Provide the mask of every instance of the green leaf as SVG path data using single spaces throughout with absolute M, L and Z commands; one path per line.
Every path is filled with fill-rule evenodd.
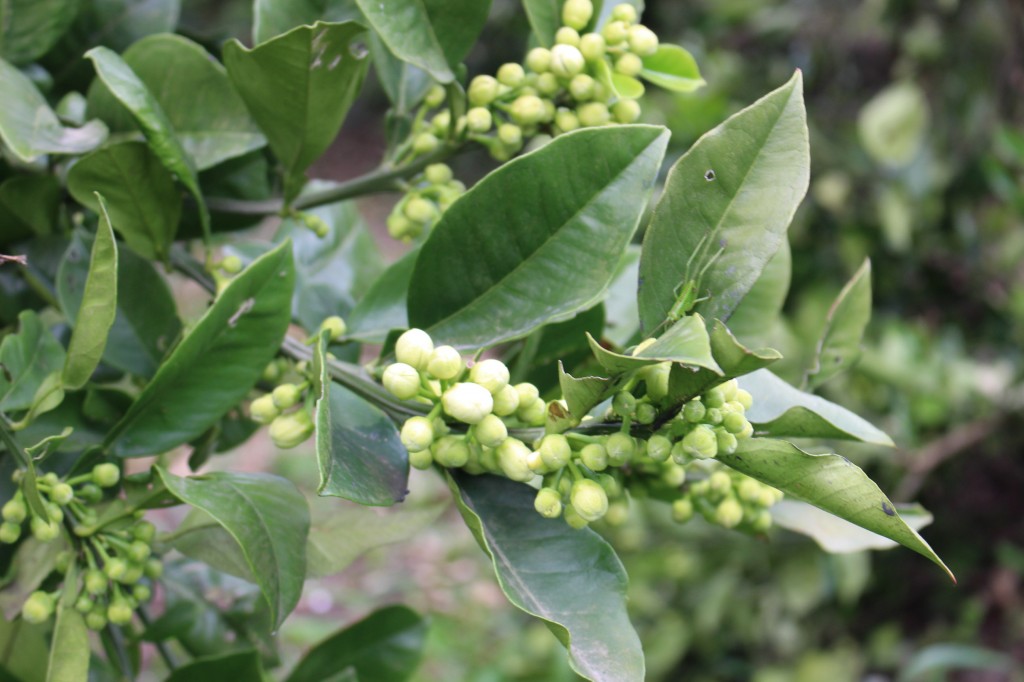
M 545 324 L 563 320 L 598 303 L 616 271 L 620 257 L 633 234 L 653 186 L 669 135 L 661 127 L 625 125 L 582 130 L 562 135 L 540 149 L 508 163 L 485 177 L 446 211 L 421 248 L 410 285 L 408 304 L 409 323 L 428 330 L 436 340 L 464 348 L 479 348 L 520 337 Z
M 396 57 L 425 71 L 438 82 L 445 84 L 453 82 L 456 78 L 449 66 L 444 49 L 436 34 L 424 0 L 355 0 L 364 16 L 388 48 Z
M 20 619 L 11 621 L 0 619 L 0 640 L 4 646 L 0 663 L 6 671 L 15 676 L 15 682 L 44 682 L 46 673 L 44 661 L 47 661 L 50 648 L 46 637 L 48 628 L 45 624 L 31 625 Z
M 921 554 L 938 565 L 955 581 L 952 573 L 923 539 L 903 521 L 893 504 L 861 469 L 845 458 L 834 454 L 812 455 L 787 442 L 760 438 L 741 440 L 738 449 L 732 454 L 718 453 L 718 460 L 736 470 L 783 491 L 787 495 L 815 506 L 861 527 L 890 539 Z
M 554 45 L 556 31 L 562 26 L 561 17 L 561 0 L 523 0 L 523 5 L 534 36 L 539 46 L 549 48 Z
M 805 381 L 812 389 L 851 367 L 860 357 L 863 335 L 871 316 L 871 270 L 870 259 L 866 261 L 843 288 L 828 312 L 824 330 L 817 346 L 812 363 L 806 374 Z
M 64 127 L 31 80 L 8 62 L 0 58 L 0 99 L 4 104 L 0 109 L 0 136 L 16 157 L 27 163 L 44 154 L 81 154 L 94 148 L 107 138 L 107 128 L 102 122 L 94 120 L 79 128 Z
M 603 336 L 619 347 L 628 346 L 640 328 L 636 297 L 636 289 L 639 271 L 640 250 L 639 246 L 631 244 L 623 254 L 614 277 L 609 287 L 604 303 L 606 318 Z
M 150 34 L 173 32 L 178 23 L 181 6 L 181 0 L 104 0 L 100 2 L 81 3 L 70 37 L 78 38 L 73 47 L 76 57 L 90 47 L 97 45 L 104 45 L 116 51 L 121 52 L 137 41 Z
M 858 116 L 858 131 L 861 142 L 868 154 L 877 162 L 888 167 L 899 168 L 909 165 L 920 152 L 925 142 L 930 116 L 926 95 L 917 84 L 908 81 L 889 85 L 863 106 Z
M 75 317 L 76 321 L 69 344 L 63 372 L 63 382 L 65 389 L 76 390 L 85 385 L 100 362 L 106 346 L 108 334 L 114 322 L 117 310 L 117 294 L 118 250 L 110 219 L 103 197 L 96 193 L 96 198 L 99 203 L 100 217 L 90 259 L 88 275 L 85 281 L 81 305 Z
M 33 310 L 24 310 L 19 315 L 19 330 L 17 334 L 7 334 L 0 345 L 0 411 L 8 413 L 29 408 L 38 390 L 48 376 L 62 370 L 65 360 L 65 350 L 45 326 Z
M 559 386 L 573 419 L 580 420 L 594 407 L 601 402 L 611 384 L 611 380 L 604 377 L 591 376 L 576 378 L 565 372 L 561 362 L 559 362 Z
M 290 303 L 294 280 L 291 244 L 286 241 L 250 265 L 224 289 L 206 313 L 166 360 L 106 440 L 115 454 L 125 457 L 161 453 L 199 436 L 242 400 L 259 379 L 265 366 L 276 354 L 290 322 Z
M 796 389 L 768 370 L 760 370 L 739 378 L 739 385 L 753 395 L 753 405 L 746 415 L 759 435 L 787 438 L 825 438 L 855 440 L 880 445 L 892 446 L 893 442 L 890 437 L 856 414 L 832 402 Z
M 174 300 L 167 284 L 149 261 L 128 250 L 118 252 L 117 267 L 118 287 L 116 316 L 110 331 L 103 357 L 105 363 L 140 377 L 151 378 L 182 331 Z M 72 324 L 76 322 L 90 263 L 89 246 L 86 236 L 79 232 L 74 237 L 59 268 L 56 282 L 58 297 L 62 308 Z
M 783 500 L 770 508 L 774 524 L 785 529 L 805 535 L 813 539 L 823 550 L 832 553 L 848 553 L 869 550 L 885 550 L 899 545 L 895 542 L 804 502 L 793 500 Z M 905 523 L 914 531 L 918 531 L 932 522 L 933 516 L 918 505 L 897 505 L 896 509 Z
M 590 529 L 574 530 L 561 519 L 544 519 L 533 510 L 534 489 L 507 479 L 488 475 L 474 476 L 458 473 L 448 478 L 460 512 L 482 548 L 492 560 L 500 586 L 511 603 L 522 610 L 543 620 L 569 651 L 571 665 L 576 672 L 593 682 L 626 682 L 643 680 L 645 663 L 640 641 L 628 619 L 625 596 L 627 580 L 624 568 L 612 549 L 601 537 Z
M 413 271 L 419 254 L 419 249 L 414 249 L 403 255 L 399 260 L 392 264 L 381 274 L 354 308 L 350 317 L 346 318 L 349 328 L 347 334 L 349 338 L 369 343 L 383 343 L 391 329 L 408 329 L 407 298 Z
M 777 322 L 789 290 L 792 268 L 792 257 L 788 240 L 784 239 L 779 249 L 766 265 L 760 276 L 729 317 L 729 329 L 739 339 L 745 343 L 759 343 L 769 335 L 770 331 Z
M 76 567 L 73 563 L 65 578 L 65 586 L 56 609 L 56 621 L 50 651 L 46 682 L 80 682 L 88 677 L 90 662 L 89 632 L 82 614 L 73 607 L 77 596 L 77 584 Z
M 33 235 L 51 235 L 57 230 L 62 194 L 60 183 L 51 175 L 24 175 L 7 178 L 0 186 L 0 224 L 4 224 L 4 234 L 0 239 L 0 243 L 11 243 Z
M 375 32 L 370 32 L 368 39 L 370 53 L 376 76 L 392 104 L 393 112 L 400 116 L 409 116 L 419 104 L 434 81 L 426 72 L 394 56 Z
M 185 187 L 196 201 L 199 209 L 204 235 L 209 236 L 209 213 L 199 186 L 198 178 L 194 162 L 185 150 L 165 112 L 145 84 L 122 58 L 108 48 L 100 46 L 90 49 L 84 56 L 93 62 L 98 77 L 114 96 L 132 115 L 153 151 L 163 164 Z
M 222 682 L 226 679 L 249 680 L 255 682 L 265 678 L 258 651 L 251 650 L 197 659 L 175 669 L 165 682 Z
M 785 231 L 807 189 L 809 174 L 808 136 L 800 71 L 786 84 L 702 136 L 672 168 L 644 238 L 640 272 L 639 303 L 643 329 L 650 330 L 661 324 L 676 300 L 678 286 L 704 272 L 699 285 L 699 296 L 711 296 L 695 308 L 707 318 L 727 320 L 785 239 Z
M 635 355 L 626 355 L 613 352 L 604 348 L 588 334 L 588 341 L 593 352 L 598 361 L 605 369 L 614 374 L 618 374 L 661 362 L 668 361 L 689 367 L 706 369 L 721 376 L 722 370 L 716 362 L 712 354 L 711 342 L 702 317 L 698 315 L 690 315 L 682 318 L 675 323 L 654 342 Z
M 45 543 L 30 535 L 18 546 L 4 579 L 5 583 L 0 592 L 0 610 L 6 620 L 13 621 L 20 612 L 25 601 L 32 592 L 36 591 L 55 569 L 58 555 L 68 547 L 64 537 Z
M 284 238 L 292 239 L 296 266 L 296 284 L 293 305 L 293 315 L 306 329 L 315 330 L 328 315 L 343 315 L 347 321 L 350 313 L 384 269 L 380 253 L 358 211 L 354 202 L 342 202 L 306 211 L 324 221 L 328 228 L 326 236 L 320 237 L 294 219 L 285 219 L 274 241 Z M 328 183 L 310 183 L 310 188 L 325 189 Z
M 341 497 L 364 505 L 389 506 L 404 499 L 408 492 L 407 487 L 409 469 L 408 452 L 402 444 L 395 423 L 381 410 L 341 385 L 330 380 L 325 363 L 325 339 L 321 338 L 316 353 L 314 365 L 319 374 L 320 393 L 317 397 L 315 411 L 316 447 L 320 473 L 319 495 Z
M 471 51 L 486 23 L 493 0 L 422 0 L 429 18 L 431 28 L 436 36 L 448 64 L 453 68 L 459 65 Z
M 77 0 L 9 0 L 0 5 L 0 57 L 14 64 L 27 64 L 46 54 L 71 25 L 75 17 L 79 4 Z
M 642 78 L 656 85 L 674 92 L 687 93 L 692 92 L 704 86 L 706 82 L 700 75 L 699 68 L 692 54 L 680 46 L 669 44 L 660 44 L 654 54 L 643 58 L 643 69 L 640 74 Z
M 234 540 L 230 533 L 212 516 L 199 508 L 193 507 L 174 531 L 161 537 L 160 541 L 188 558 L 202 562 L 217 570 L 258 585 L 242 549 Z
M 336 500 L 319 498 L 312 501 L 313 518 L 307 546 L 307 575 L 311 577 L 324 577 L 340 573 L 359 557 L 371 550 L 410 539 L 432 524 L 448 507 L 447 502 L 409 507 L 412 501 L 390 509 L 372 509 L 361 505 Z
M 295 486 L 285 479 L 267 474 L 218 472 L 185 478 L 178 477 L 158 467 L 157 471 L 169 491 L 183 502 L 200 509 L 216 519 L 234 539 L 244 554 L 250 569 L 270 608 L 272 625 L 275 630 L 298 603 L 305 577 L 305 546 L 309 528 L 309 513 L 305 499 Z
M 322 682 L 349 668 L 354 669 L 358 682 L 402 682 L 412 676 L 420 661 L 427 632 L 427 622 L 408 607 L 398 605 L 381 608 L 360 621 L 337 632 L 312 647 L 298 663 L 284 682 Z
M 318 22 L 312 26 L 302 26 L 248 50 L 235 39 L 224 46 L 223 55 L 230 79 L 266 136 L 273 151 L 285 168 L 285 194 L 288 201 L 294 198 L 302 187 L 305 171 L 312 162 L 319 158 L 335 138 L 362 84 L 369 63 L 359 45 L 365 31 L 364 27 L 354 22 L 332 23 Z
M 350 0 L 256 0 L 253 4 L 253 43 L 257 45 L 287 32 L 300 25 L 313 25 L 316 21 L 337 22 L 359 19 L 360 15 Z
M 160 34 L 145 37 L 128 48 L 122 56 L 125 62 L 151 92 L 165 114 L 182 146 L 198 172 L 265 146 L 266 140 L 241 98 L 232 86 L 223 66 L 200 45 L 180 35 Z M 115 131 L 133 131 L 137 129 L 132 116 L 99 81 L 89 89 L 89 111 L 104 120 Z
M 674 365 L 670 377 L 670 395 L 674 401 L 682 401 L 701 394 L 713 387 L 730 379 L 738 377 L 768 366 L 782 357 L 777 351 L 767 348 L 752 350 L 740 343 L 726 326 L 717 319 L 712 326 L 710 335 L 711 354 L 721 370 L 720 374 L 705 368 L 692 369 Z

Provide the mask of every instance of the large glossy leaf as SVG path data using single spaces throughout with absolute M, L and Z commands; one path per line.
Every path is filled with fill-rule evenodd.
M 92 247 L 88 272 L 84 285 L 80 306 L 75 315 L 76 322 L 68 347 L 63 373 L 63 383 L 66 389 L 75 390 L 85 385 L 100 362 L 105 349 L 109 332 L 114 322 L 117 310 L 118 270 L 118 250 L 109 215 L 102 197 L 96 194 L 100 211 L 96 237 Z
M 408 252 L 385 270 L 369 288 L 347 319 L 348 325 L 348 336 L 354 339 L 370 343 L 383 343 L 391 329 L 404 329 L 408 327 L 407 296 L 412 275 L 419 253 L 417 249 Z
M 511 603 L 526 612 L 543 619 L 569 652 L 571 666 L 582 676 L 595 682 L 638 682 L 644 679 L 644 659 L 640 642 L 628 618 L 625 601 L 627 579 L 624 568 L 612 549 L 601 537 L 589 529 L 574 530 L 562 520 L 543 519 L 533 509 L 534 489 L 507 479 L 488 475 L 474 476 L 459 473 L 449 476 L 449 482 L 464 519 L 480 545 L 492 560 L 500 586 Z
M 478 348 L 517 338 L 547 323 L 563 320 L 594 305 L 603 296 L 646 205 L 667 143 L 668 132 L 659 127 L 632 125 L 581 130 L 560 136 L 546 146 L 498 168 L 458 200 L 445 213 L 423 245 L 411 280 L 408 305 L 409 323 L 428 330 L 437 340 L 464 348 Z
M 771 507 L 770 511 L 775 525 L 810 537 L 824 550 L 831 553 L 848 553 L 869 550 L 881 550 L 898 546 L 898 543 L 804 502 L 793 500 L 783 500 Z M 897 505 L 896 509 L 905 523 L 914 531 L 918 531 L 932 522 L 933 516 L 918 505 Z
M 29 78 L 5 60 L 0 59 L 0 101 L 4 102 L 0 109 L 0 136 L 16 157 L 27 162 L 43 154 L 78 154 L 86 152 L 98 146 L 107 136 L 107 127 L 101 121 L 91 121 L 79 128 L 65 127 Z
M 88 677 L 90 658 L 89 632 L 82 614 L 74 607 L 77 594 L 77 581 L 76 568 L 74 564 L 65 577 L 65 587 L 56 609 L 56 619 L 47 670 L 46 682 L 80 682 Z
M 728 325 L 730 330 L 737 338 L 746 343 L 758 343 L 767 337 L 778 320 L 790 287 L 792 258 L 788 240 L 784 239 L 779 249 L 766 265 L 760 276 L 729 317 Z
M 392 53 L 401 60 L 409 63 L 425 71 L 438 82 L 447 84 L 456 79 L 447 60 L 444 48 L 433 26 L 424 0 L 355 0 L 364 16 Z M 465 1 L 456 3 L 465 6 Z
M 309 513 L 305 499 L 297 488 L 287 480 L 266 474 L 217 472 L 185 478 L 178 477 L 158 467 L 160 476 L 170 493 L 185 503 L 198 508 L 210 515 L 230 534 L 241 549 L 252 573 L 270 608 L 272 625 L 276 629 L 298 603 L 305 577 L 305 548 L 309 527 Z
M 149 261 L 128 250 L 121 250 L 118 255 L 118 270 L 117 313 L 110 331 L 103 357 L 104 362 L 124 371 L 146 378 L 153 376 L 166 353 L 173 345 L 181 331 L 181 323 L 177 315 L 176 306 L 166 282 Z M 56 283 L 59 302 L 72 324 L 76 322 L 90 261 L 90 245 L 85 235 L 77 233 L 68 249 L 59 269 Z
M 407 485 L 409 467 L 407 450 L 402 444 L 395 423 L 381 410 L 341 385 L 330 380 L 324 360 L 325 349 L 322 338 L 315 357 L 314 366 L 319 375 L 320 392 L 317 396 L 315 412 L 316 447 L 321 479 L 318 489 L 320 495 L 341 497 L 364 505 L 389 506 L 404 499 L 408 492 Z
M 160 34 L 146 37 L 135 43 L 122 55 L 125 62 L 148 88 L 166 115 L 178 138 L 197 170 L 201 171 L 264 146 L 266 140 L 230 82 L 224 68 L 200 45 L 180 35 Z M 103 119 L 115 131 L 129 131 L 137 129 L 132 116 L 99 81 L 89 91 L 89 112 Z
M 145 258 L 166 260 L 177 229 L 181 212 L 182 198 L 170 173 L 145 143 L 128 141 L 103 147 L 80 160 L 70 169 L 68 176 L 68 189 L 78 202 L 98 212 L 99 207 L 95 192 L 104 195 L 112 222 L 130 247 Z
M 673 366 L 670 378 L 670 395 L 674 401 L 686 400 L 730 379 L 741 376 L 765 367 L 780 359 L 781 355 L 773 349 L 765 348 L 752 350 L 741 344 L 721 321 L 717 320 L 713 324 L 709 335 L 712 355 L 715 361 L 721 369 L 721 374 L 706 368 L 696 368 Z
M 672 168 L 644 239 L 640 271 L 639 306 L 643 326 L 647 331 L 660 325 L 677 299 L 677 287 L 705 270 L 698 294 L 711 296 L 695 308 L 709 319 L 727 319 L 783 242 L 787 227 L 808 186 L 809 170 L 808 136 L 800 71 L 786 84 L 702 136 Z
M 651 344 L 634 355 L 626 355 L 612 352 L 604 348 L 588 334 L 588 340 L 592 351 L 600 364 L 611 373 L 617 374 L 666 361 L 684 365 L 695 369 L 700 368 L 721 375 L 722 370 L 713 358 L 711 343 L 703 318 L 698 315 L 690 315 L 677 321 Z
M 380 254 L 354 203 L 344 202 L 321 207 L 307 211 L 322 220 L 329 227 L 326 236 L 320 237 L 293 218 L 285 220 L 275 240 L 289 238 L 293 241 L 296 266 L 296 284 L 293 305 L 294 317 L 307 329 L 316 329 L 325 317 L 341 314 L 348 321 L 349 314 L 384 269 Z M 315 188 L 324 189 L 327 183 L 311 183 Z
M 836 404 L 819 397 L 800 391 L 787 383 L 768 370 L 760 370 L 739 378 L 739 385 L 752 394 L 754 401 L 753 405 L 746 415 L 755 427 L 757 433 L 773 437 L 794 438 L 829 438 L 861 441 L 881 445 L 894 445 L 890 437 L 856 414 Z
M 359 19 L 360 15 L 351 0 L 255 0 L 253 4 L 253 44 L 259 44 L 285 33 L 300 25 L 307 24 L 311 25 L 317 21 L 336 22 Z
M 250 650 L 197 659 L 174 670 L 164 682 L 222 682 L 227 679 L 259 681 L 264 678 L 259 652 Z
M 556 31 L 561 27 L 561 0 L 523 0 L 523 4 L 535 39 L 540 46 L 549 48 L 554 45 Z
M 62 369 L 66 355 L 63 347 L 44 325 L 37 314 L 30 309 L 19 313 L 19 333 L 5 336 L 0 347 L 0 363 L 5 371 L 0 371 L 0 411 L 9 412 L 27 409 L 31 406 L 33 399 L 46 377 Z
M 0 57 L 15 64 L 27 64 L 46 54 L 68 28 L 74 19 L 78 8 L 78 0 L 9 0 L 0 4 Z
M 679 46 L 670 44 L 660 44 L 654 54 L 643 58 L 643 69 L 640 75 L 645 79 L 663 88 L 676 92 L 688 93 L 697 90 L 706 83 L 701 76 L 695 59 L 687 50 Z
M 789 496 L 808 503 L 866 529 L 895 541 L 917 552 L 937 564 L 954 580 L 952 573 L 924 540 L 903 521 L 893 504 L 861 469 L 845 458 L 834 454 L 812 455 L 787 442 L 760 438 L 741 440 L 740 445 L 733 454 L 718 453 L 719 461 L 749 476 L 781 490 Z
M 493 0 L 423 0 L 432 29 L 437 38 L 448 64 L 454 68 L 465 58 L 476 43 L 480 33 L 486 23 Z
M 230 283 L 206 313 L 166 360 L 106 440 L 114 453 L 124 457 L 160 453 L 197 437 L 239 403 L 257 381 L 266 365 L 276 354 L 290 321 L 290 307 L 294 278 L 291 244 L 286 241 L 253 263 Z
M 559 386 L 570 413 L 575 420 L 580 420 L 594 407 L 601 402 L 606 392 L 612 384 L 610 379 L 598 376 L 592 376 L 574 377 L 566 372 L 559 361 Z
M 842 290 L 828 312 L 825 328 L 817 346 L 813 360 L 806 377 L 807 384 L 812 388 L 820 385 L 852 366 L 860 357 L 862 339 L 871 315 L 871 263 L 867 259 Z
M 266 136 L 273 151 L 285 169 L 286 198 L 291 201 L 301 189 L 305 171 L 327 148 L 335 138 L 362 84 L 369 62 L 359 44 L 366 29 L 355 22 L 331 23 L 318 22 L 312 26 L 302 26 L 248 50 L 235 39 L 224 46 L 223 55 L 230 79 Z
M 205 234 L 209 234 L 209 214 L 199 184 L 195 164 L 184 148 L 166 114 L 155 97 L 127 63 L 118 55 L 109 49 L 101 46 L 90 50 L 84 55 L 93 62 L 98 77 L 110 92 L 130 113 L 135 120 L 153 151 L 164 165 L 185 187 L 197 203 Z
M 359 682 L 402 682 L 412 675 L 419 663 L 427 631 L 427 622 L 415 612 L 405 606 L 389 606 L 376 611 L 360 621 L 333 634 L 309 649 L 284 682 L 322 682 L 350 668 L 354 670 Z

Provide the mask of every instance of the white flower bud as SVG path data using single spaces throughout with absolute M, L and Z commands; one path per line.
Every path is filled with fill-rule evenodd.
M 421 384 L 420 376 L 415 368 L 406 363 L 398 362 L 388 366 L 383 373 L 382 382 L 385 388 L 396 397 L 402 400 L 409 400 L 414 398 L 418 395 Z
M 497 416 L 493 414 L 488 414 L 473 427 L 473 432 L 478 442 L 485 447 L 497 448 L 503 443 L 508 436 L 507 428 L 503 421 Z
M 528 462 L 531 451 L 522 441 L 514 438 L 507 438 L 501 446 L 495 450 L 499 466 L 504 474 L 511 480 L 522 482 L 530 482 L 536 474 L 529 467 Z
M 308 414 L 303 410 L 295 413 L 278 416 L 274 419 L 269 428 L 270 437 L 276 446 L 282 449 L 294 448 L 309 438 L 313 434 L 314 426 Z
M 494 395 L 493 413 L 499 416 L 509 416 L 516 412 L 520 403 L 520 399 L 518 391 L 512 385 L 507 385 Z
M 443 380 L 449 380 L 454 378 L 464 369 L 464 364 L 460 353 L 453 346 L 444 345 L 434 349 L 429 359 L 426 370 L 429 374 L 438 379 Z
M 571 505 L 583 519 L 589 522 L 595 521 L 604 516 L 608 509 L 608 497 L 603 487 L 597 482 L 587 479 L 582 479 L 574 482 L 570 496 Z
M 507 386 L 510 378 L 509 370 L 504 363 L 496 359 L 485 359 L 475 364 L 470 371 L 470 381 L 483 387 L 492 395 L 497 393 Z
M 564 25 L 577 30 L 581 30 L 586 27 L 592 17 L 594 8 L 591 0 L 567 0 L 562 8 L 562 21 Z
M 551 50 L 552 57 L 551 70 L 556 76 L 567 78 L 574 76 L 583 71 L 585 64 L 585 60 L 579 49 L 573 45 L 557 44 Z
M 298 403 L 301 399 L 302 393 L 298 386 L 290 384 L 282 384 L 274 388 L 271 394 L 274 405 L 281 410 L 289 409 Z
M 457 468 L 465 466 L 469 462 L 470 456 L 470 450 L 463 436 L 445 436 L 437 441 L 432 449 L 433 459 L 440 465 L 449 468 Z
M 409 452 L 421 451 L 430 447 L 434 439 L 434 434 L 432 420 L 422 416 L 415 416 L 406 420 L 402 427 L 400 437 L 403 444 Z
M 274 420 L 280 414 L 280 410 L 275 405 L 271 394 L 266 394 L 252 401 L 249 411 L 252 419 L 260 424 L 268 424 Z
M 475 424 L 481 421 L 484 417 L 492 412 L 493 406 L 493 398 L 487 389 L 475 383 L 462 382 L 456 384 L 442 394 L 442 402 L 445 412 L 457 420 L 467 424 Z
M 544 437 L 541 442 L 538 450 L 545 465 L 552 470 L 558 470 L 565 466 L 569 461 L 572 454 L 571 447 L 566 437 L 560 434 L 549 434 Z
M 434 348 L 431 338 L 425 331 L 413 328 L 403 333 L 396 342 L 395 349 L 396 358 L 398 362 L 407 364 L 418 370 L 425 370 L 429 361 Z
M 548 49 L 541 47 L 537 47 L 530 50 L 527 54 L 525 62 L 527 67 L 532 71 L 539 74 L 547 72 L 551 63 L 551 54 Z
M 653 55 L 657 50 L 659 42 L 656 34 L 645 26 L 637 25 L 630 28 L 628 34 L 628 39 L 630 50 L 639 57 L 644 57 Z

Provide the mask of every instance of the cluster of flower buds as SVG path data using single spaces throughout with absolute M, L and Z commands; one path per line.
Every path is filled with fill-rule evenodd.
M 120 471 L 115 464 L 103 463 L 95 466 L 91 472 L 63 480 L 50 472 L 38 478 L 36 486 L 47 510 L 46 520 L 33 513 L 21 490 L 2 507 L 3 525 L 0 533 L 4 542 L 15 542 L 20 536 L 22 523 L 29 518 L 32 534 L 37 540 L 49 542 L 60 536 L 62 529 L 71 528 L 74 536 L 68 535 L 72 548 L 58 554 L 55 569 L 62 574 L 68 574 L 72 562 L 78 565 L 75 584 L 64 584 L 54 591 L 39 590 L 29 595 L 22 607 L 22 616 L 29 623 L 43 623 L 51 617 L 62 594 L 70 589 L 76 610 L 84 615 L 87 626 L 97 631 L 110 623 L 123 626 L 130 622 L 135 608 L 152 597 L 152 583 L 162 575 L 163 565 L 153 554 L 152 546 L 156 533 L 155 526 L 141 518 L 142 511 L 128 511 L 108 517 L 100 517 L 94 507 L 103 500 L 103 489 L 115 487 L 120 482 Z M 21 482 L 24 474 L 19 469 L 14 480 Z
M 752 478 L 716 463 L 699 463 L 698 468 L 703 470 L 703 477 L 686 486 L 684 495 L 672 502 L 672 517 L 676 522 L 685 523 L 693 517 L 695 512 L 700 513 L 708 522 L 753 533 L 764 533 L 772 526 L 772 519 L 769 508 L 782 499 L 783 493 Z
M 312 416 L 312 396 L 309 391 L 310 382 L 303 378 L 296 381 L 283 381 L 289 368 L 286 363 L 274 359 L 265 369 L 262 378 L 264 382 L 277 385 L 272 390 L 253 400 L 249 407 L 249 416 L 258 423 L 269 426 L 269 434 L 276 447 L 283 449 L 291 449 L 305 442 L 314 433 L 314 424 Z M 347 325 L 340 316 L 330 316 L 322 322 L 317 336 L 327 330 L 332 342 L 339 341 L 347 331 Z
M 387 228 L 390 236 L 408 242 L 418 237 L 433 226 L 442 214 L 466 189 L 464 184 L 453 177 L 452 169 L 444 163 L 436 163 L 430 165 L 420 174 L 410 180 L 406 193 L 393 209 L 387 220 Z

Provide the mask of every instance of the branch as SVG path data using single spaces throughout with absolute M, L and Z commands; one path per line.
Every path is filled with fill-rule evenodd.
M 27 266 L 27 256 L 23 255 L 10 255 L 0 254 L 0 265 L 3 265 L 4 263 L 11 262 L 19 264 L 23 266 Z

